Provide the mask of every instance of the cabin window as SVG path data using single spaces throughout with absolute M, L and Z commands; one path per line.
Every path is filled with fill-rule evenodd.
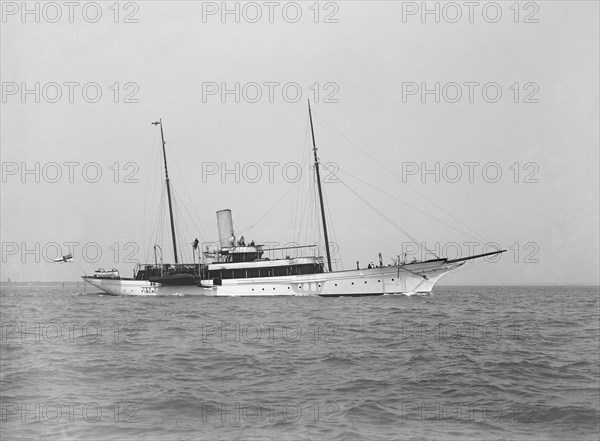
M 249 253 L 235 253 L 231 254 L 227 257 L 226 262 L 232 263 L 248 262 L 252 262 L 256 261 L 259 257 L 259 253 L 253 252 Z
M 277 276 L 287 276 L 289 271 L 289 268 L 287 267 L 276 267 L 278 268 L 274 268 L 275 274 Z
M 235 278 L 254 278 L 295 275 L 313 274 L 323 272 L 323 264 L 305 264 L 288 266 L 284 266 L 268 268 L 260 268 L 226 269 L 207 272 L 205 268 L 205 274 L 210 278 L 230 279 Z M 257 253 L 245 253 L 248 255 Z M 236 255 L 231 255 L 227 257 L 235 256 Z

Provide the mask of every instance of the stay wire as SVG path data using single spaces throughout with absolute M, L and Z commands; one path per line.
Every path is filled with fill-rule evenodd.
M 349 186 L 341 179 L 338 177 L 339 182 L 343 185 L 357 197 L 372 209 L 376 213 L 385 220 L 396 229 L 404 234 L 416 244 L 428 253 L 438 258 L 440 258 L 434 252 L 430 250 L 421 243 L 409 233 L 396 224 L 396 223 L 384 214 Z
M 339 172 L 340 171 L 362 183 L 389 197 L 406 206 L 454 230 L 463 234 L 464 234 L 473 239 L 480 241 L 484 237 L 476 237 L 469 233 L 463 230 L 461 230 L 446 222 L 445 222 L 418 208 L 409 204 L 393 195 L 357 177 L 343 169 L 339 168 Z M 490 242 L 486 240 L 486 244 Z
M 317 117 L 321 119 L 326 124 L 343 138 L 365 155 L 368 157 L 409 188 L 414 191 L 430 203 L 439 209 L 461 225 L 479 237 L 477 240 L 483 240 L 489 243 L 490 241 L 480 234 L 472 229 L 442 207 L 437 204 L 432 200 L 412 186 L 406 182 L 405 182 L 392 171 L 382 163 L 364 150 L 354 142 L 348 138 L 341 132 L 317 113 Z
M 248 231 L 256 226 L 268 215 L 269 215 L 272 210 L 281 202 L 294 186 L 296 184 L 291 184 L 288 188 L 283 194 L 271 207 L 267 212 L 256 221 L 249 227 L 239 232 L 240 235 Z

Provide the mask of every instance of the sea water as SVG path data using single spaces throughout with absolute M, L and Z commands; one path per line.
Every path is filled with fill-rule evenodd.
M 346 298 L 294 297 L 287 298 L 115 297 L 93 292 L 94 288 L 21 286 L 1 289 L 1 440 L 18 439 L 147 439 L 151 440 L 208 439 L 340 439 L 542 439 L 599 439 L 599 374 L 600 366 L 599 295 L 597 287 L 437 287 L 431 295 Z

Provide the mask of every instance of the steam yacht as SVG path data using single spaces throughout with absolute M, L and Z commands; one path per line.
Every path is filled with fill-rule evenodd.
M 152 123 L 160 127 L 171 233 L 174 255 L 174 263 L 157 262 L 137 265 L 132 278 L 122 277 L 116 269 L 109 271 L 100 270 L 89 276 L 82 276 L 83 280 L 106 293 L 114 295 L 180 295 L 229 296 L 365 296 L 391 294 L 429 293 L 440 278 L 470 260 L 502 253 L 505 249 L 472 256 L 454 259 L 439 257 L 430 260 L 406 262 L 397 261 L 387 266 L 380 260 L 379 265 L 370 265 L 366 268 L 333 271 L 318 157 L 311 111 L 309 102 L 309 116 L 313 148 L 315 176 L 317 185 L 326 256 L 290 257 L 269 259 L 265 254 L 265 246 L 251 242 L 247 244 L 243 238 L 236 238 L 231 209 L 217 211 L 217 224 L 219 236 L 219 246 L 203 248 L 201 262 L 179 263 L 162 120 Z M 315 249 L 314 244 L 303 247 L 290 247 Z M 279 248 L 284 252 L 290 248 Z M 198 246 L 197 239 L 194 248 Z

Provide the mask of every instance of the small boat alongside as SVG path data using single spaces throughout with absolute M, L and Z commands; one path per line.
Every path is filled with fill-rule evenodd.
M 114 268 L 108 271 L 102 268 L 99 268 L 99 269 L 95 271 L 93 277 L 97 278 L 110 279 L 120 279 L 119 271 L 118 270 Z

